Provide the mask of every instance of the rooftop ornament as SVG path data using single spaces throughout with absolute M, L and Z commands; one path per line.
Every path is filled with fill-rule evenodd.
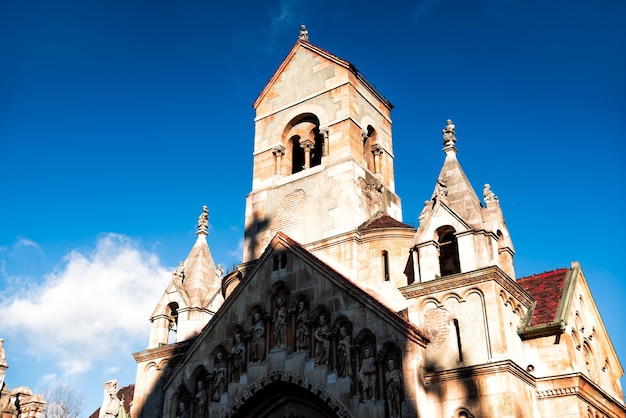
M 452 146 L 452 148 L 455 144 L 457 139 L 456 140 L 455 131 L 455 126 L 450 118 L 449 120 L 448 118 L 446 127 L 442 130 L 443 136 L 443 143 L 445 148 Z
M 208 224 L 209 212 L 207 206 L 202 206 L 202 210 L 203 210 L 202 214 L 199 216 L 198 221 L 198 233 L 208 233 Z
M 309 37 L 308 32 L 305 25 L 301 25 L 301 27 L 299 35 L 299 40 L 306 41 L 308 42 L 309 41 Z

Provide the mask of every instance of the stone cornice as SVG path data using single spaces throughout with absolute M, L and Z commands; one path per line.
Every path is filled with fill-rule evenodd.
M 569 374 L 536 379 L 537 385 L 542 388 L 536 392 L 538 400 L 567 396 L 575 396 L 579 398 L 604 414 L 608 416 L 621 416 L 614 414 L 619 413 L 626 415 L 626 406 L 623 400 L 616 398 L 604 390 L 585 375 L 581 373 L 573 373 Z
M 196 338 L 193 338 L 188 340 L 177 343 L 165 345 L 158 347 L 144 350 L 139 352 L 133 353 L 136 362 L 139 363 L 145 362 L 156 359 L 166 358 L 170 358 L 175 355 L 185 353 Z
M 525 371 L 515 363 L 509 360 L 497 362 L 448 370 L 433 372 L 426 372 L 424 376 L 424 381 L 425 385 L 453 380 L 479 376 L 494 375 L 505 373 L 509 373 L 530 386 L 534 388 L 536 384 L 534 377 Z
M 528 308 L 535 302 L 534 298 L 500 269 L 496 266 L 486 268 L 464 273 L 457 274 L 425 282 L 416 283 L 403 287 L 399 288 L 404 297 L 408 299 L 422 297 L 433 293 L 451 290 L 456 288 L 480 284 L 485 282 L 494 281 Z

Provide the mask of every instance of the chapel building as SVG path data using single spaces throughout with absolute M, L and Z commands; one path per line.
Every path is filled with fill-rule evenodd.
M 205 206 L 198 220 L 197 240 L 175 273 L 151 316 L 151 333 L 147 349 L 134 354 L 138 366 L 132 410 L 133 418 L 293 417 L 440 418 L 626 417 L 620 378 L 624 373 L 579 264 L 523 278 L 515 277 L 513 244 L 497 197 L 487 184 L 478 197 L 460 165 L 454 123 L 449 119 L 442 132 L 444 158 L 440 173 L 433 173 L 433 190 L 416 191 L 426 198 L 417 229 L 402 221 L 401 199 L 395 192 L 391 105 L 349 62 L 309 42 L 304 26 L 300 37 L 254 103 L 255 119 L 252 189 L 246 199 L 243 262 L 225 274 L 214 262 L 208 244 L 208 210 Z

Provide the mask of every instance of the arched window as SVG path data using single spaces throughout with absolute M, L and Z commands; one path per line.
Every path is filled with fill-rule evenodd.
M 168 344 L 172 344 L 172 343 L 176 342 L 176 335 L 178 327 L 178 311 L 179 305 L 175 302 L 170 302 L 167 307 L 167 314 L 170 321 L 168 337 Z
M 442 277 L 445 276 L 461 272 L 459 256 L 458 244 L 454 228 L 450 226 L 442 226 L 437 230 L 439 251 L 439 256 L 440 272 Z
M 382 258 L 383 271 L 383 275 L 384 281 L 388 281 L 390 280 L 389 267 L 389 261 L 388 252 L 384 249 L 381 254 Z
M 372 149 L 372 145 L 374 145 L 377 141 L 375 128 L 368 124 L 367 131 L 363 132 L 363 157 L 366 168 L 372 172 L 375 172 L 374 155 Z
M 286 154 L 285 159 L 285 164 L 291 164 L 291 175 L 307 169 L 321 164 L 324 150 L 324 134 L 319 131 L 319 119 L 314 114 L 304 114 L 295 118 L 286 126 L 283 139 Z

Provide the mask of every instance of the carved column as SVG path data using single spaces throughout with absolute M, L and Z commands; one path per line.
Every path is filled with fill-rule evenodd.
M 273 148 L 272 152 L 275 157 L 275 174 L 277 175 L 281 175 L 281 171 L 282 159 L 285 153 L 285 148 L 281 145 L 280 145 Z
M 323 137 L 323 152 L 322 156 L 324 157 L 329 155 L 329 130 L 327 129 L 322 129 L 324 130 L 320 130 L 320 132 Z
M 376 174 L 380 174 L 381 170 L 381 157 L 383 153 L 383 149 L 382 146 L 378 144 L 374 144 L 371 148 L 374 155 L 374 164 L 375 172 Z
M 300 146 L 303 148 L 304 152 L 304 169 L 306 169 L 310 168 L 311 152 L 311 151 L 314 147 L 314 142 L 309 139 L 301 139 L 300 142 Z

